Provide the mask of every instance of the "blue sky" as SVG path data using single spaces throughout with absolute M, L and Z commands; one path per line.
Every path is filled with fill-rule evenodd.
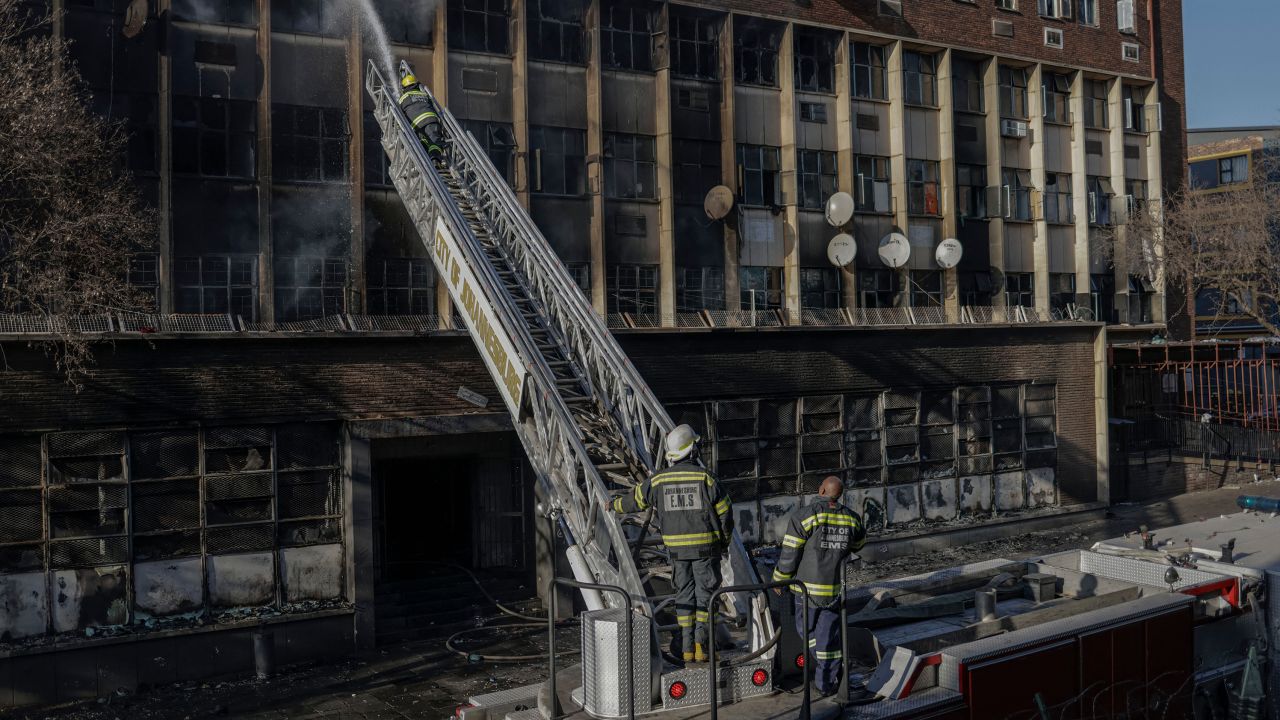
M 1280 125 L 1280 0 L 1183 0 L 1188 124 L 1190 128 L 1259 125 Z

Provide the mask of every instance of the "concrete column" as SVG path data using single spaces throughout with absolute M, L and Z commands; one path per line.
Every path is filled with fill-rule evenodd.
M 351 232 L 347 308 L 348 313 L 363 313 L 367 307 L 365 261 L 364 217 L 365 196 L 363 110 L 364 85 L 363 44 L 360 15 L 353 12 L 351 33 L 347 55 L 348 61 L 348 80 L 349 156 L 351 180 L 350 191 Z
M 1097 330 L 1093 345 L 1095 446 L 1097 495 L 1097 501 L 1110 502 L 1110 488 L 1109 401 L 1107 329 L 1103 326 Z
M 1033 67 L 1028 83 L 1028 96 L 1030 139 L 1030 169 L 1032 188 L 1032 209 L 1034 224 L 1033 257 L 1035 309 L 1042 314 L 1047 314 L 1049 307 L 1048 226 L 1043 207 L 1044 197 L 1043 191 L 1046 186 L 1044 105 L 1046 98 L 1042 83 L 1044 71 L 1042 64 Z
M 158 191 L 157 223 L 158 279 L 159 286 L 158 311 L 164 315 L 174 312 L 172 208 L 172 114 L 171 106 L 172 88 L 172 63 L 169 53 L 159 53 L 157 61 L 157 121 L 159 186 Z M 157 14 L 162 17 L 171 17 L 171 0 L 157 0 Z M 54 11 L 55 25 L 60 24 L 62 0 L 54 0 Z
M 1071 98 L 1072 128 L 1071 155 L 1074 226 L 1074 259 L 1075 263 L 1076 305 L 1084 307 L 1090 307 L 1090 259 L 1087 184 L 1087 151 L 1086 147 L 1087 133 L 1085 125 L 1085 77 L 1083 72 L 1076 72 L 1072 87 Z
M 659 50 L 661 57 L 657 65 L 655 81 L 655 101 L 653 105 L 656 132 L 655 145 L 656 186 L 659 205 L 659 281 L 658 304 L 660 322 L 663 326 L 674 327 L 676 306 L 675 295 L 676 286 L 674 250 L 675 238 L 675 210 L 673 174 L 672 96 L 669 45 L 663 45 Z M 655 33 L 657 37 L 669 38 L 669 5 L 663 3 Z
M 441 2 L 437 6 L 432 38 L 432 92 L 441 103 L 448 106 L 448 70 L 449 58 L 447 38 L 447 14 L 445 2 Z M 446 283 L 437 277 L 436 292 L 436 307 L 441 329 L 454 329 L 452 300 L 449 295 Z
M 1110 139 L 1110 179 L 1114 192 L 1122 193 L 1125 187 L 1125 166 L 1124 149 L 1126 134 L 1123 95 L 1123 83 L 1118 77 L 1113 85 L 1109 94 L 1109 113 L 1111 120 Z M 1127 228 L 1122 225 L 1114 227 L 1114 248 L 1115 308 L 1121 323 L 1127 324 L 1129 320 L 1129 269 L 1125 260 L 1128 240 Z M 1106 202 L 1106 198 L 1099 198 L 1100 205 Z
M 346 565 L 352 571 L 346 574 L 345 597 L 354 603 L 355 609 L 354 621 L 356 646 L 358 650 L 369 650 L 375 648 L 375 597 L 376 575 L 373 518 L 371 443 L 368 439 L 352 435 L 349 430 L 343 433 L 346 437 L 344 458 L 346 507 L 343 520 L 344 526 Z
M 835 111 L 837 134 L 837 155 L 838 189 L 856 196 L 853 137 L 854 123 L 852 108 L 852 93 L 850 73 L 850 39 L 847 33 L 843 33 L 836 48 L 835 61 L 835 72 L 836 94 Z M 857 294 L 856 255 L 855 260 L 841 269 L 842 306 L 848 308 L 857 307 Z
M 605 203 L 603 183 L 602 66 L 600 42 L 601 0 L 591 0 L 586 15 L 589 54 L 586 72 L 587 104 L 587 168 L 588 192 L 591 203 L 591 214 L 589 248 L 592 304 L 597 313 L 604 317 L 606 310 L 606 277 L 604 248 L 605 226 Z
M 725 16 L 720 47 L 721 91 L 721 153 L 722 183 L 737 193 L 741 190 L 738 185 L 735 134 L 735 66 L 733 24 L 734 15 L 730 13 Z M 729 311 L 739 310 L 740 306 L 739 257 L 739 239 L 736 207 L 724 221 L 724 264 L 725 308 Z
M 258 99 L 257 134 L 256 140 L 257 158 L 259 245 L 259 294 L 258 298 L 259 320 L 266 322 L 274 321 L 274 296 L 273 249 L 271 223 L 271 199 L 272 181 L 271 146 L 272 142 L 271 75 L 269 71 L 262 73 L 261 87 Z M 258 3 L 258 20 L 257 51 L 263 67 L 269 69 L 271 65 L 271 20 L 270 3 Z
M 784 253 L 783 283 L 784 295 L 783 305 L 789 324 L 801 325 L 799 254 L 799 205 L 797 142 L 796 137 L 797 107 L 795 94 L 794 55 L 794 24 L 786 23 L 782 37 L 778 60 L 780 127 L 781 142 L 780 175 L 785 213 L 783 233 Z
M 1148 196 L 1147 205 L 1161 216 L 1163 207 L 1162 158 L 1162 134 L 1158 129 L 1152 129 L 1147 136 L 1147 187 Z M 1162 232 L 1162 224 L 1153 224 L 1153 236 L 1150 240 L 1155 259 L 1155 269 L 1153 285 L 1156 293 L 1152 299 L 1152 321 L 1161 324 L 1167 323 L 1166 294 L 1163 255 L 1164 250 Z M 1158 81 L 1150 89 L 1147 98 L 1148 107 L 1153 107 L 1160 99 Z M 1125 187 L 1116 188 L 1118 193 L 1124 192 Z
M 512 79 L 513 132 L 516 144 L 516 154 L 514 160 L 514 181 L 516 198 L 526 210 L 530 207 L 529 144 L 528 62 L 527 0 L 512 0 L 511 9 L 513 18 L 512 27 Z
M 1002 286 L 1005 267 L 1004 238 L 1004 218 L 1000 205 L 1002 199 L 1003 143 L 1000 128 L 1001 119 L 999 93 L 999 57 L 994 57 L 987 63 L 984 73 L 984 85 L 985 103 L 988 110 L 985 125 L 987 156 L 987 187 L 996 189 L 994 199 L 989 192 L 986 199 L 987 213 L 991 218 L 989 222 L 989 251 L 991 267 L 994 271 L 992 305 L 998 308 L 1006 307 L 1006 297 Z
M 939 206 L 942 213 L 942 238 L 955 238 L 958 234 L 956 198 L 956 175 L 954 117 L 953 50 L 947 49 L 941 53 L 938 66 L 939 134 L 940 161 L 939 166 Z M 958 268 L 943 270 L 943 288 L 944 306 L 948 322 L 959 323 L 960 305 L 958 291 Z
M 906 139 L 905 116 L 906 112 L 903 76 L 903 60 L 904 46 L 900 40 L 887 44 L 887 93 L 890 104 L 889 112 L 890 136 L 890 181 L 895 230 L 906 233 L 908 226 L 907 184 L 906 179 Z M 908 306 L 910 294 L 909 271 L 906 267 L 899 269 L 901 293 L 897 305 L 904 307 Z

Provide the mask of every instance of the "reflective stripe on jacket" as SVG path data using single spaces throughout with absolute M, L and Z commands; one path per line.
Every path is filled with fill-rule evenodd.
M 732 526 L 730 515 L 731 501 L 714 477 L 704 468 L 692 463 L 681 463 L 656 473 L 634 488 L 633 492 L 616 498 L 612 508 L 617 512 L 636 512 L 652 507 L 657 515 L 664 543 L 674 559 L 688 559 L 713 556 L 719 553 L 720 547 L 727 543 Z
M 791 515 L 782 543 L 782 551 L 773 575 L 773 581 L 796 580 L 808 590 L 811 599 L 817 605 L 827 605 L 834 601 L 840 590 L 840 563 L 850 554 L 858 551 L 866 542 L 866 532 L 861 520 L 856 513 L 839 503 L 824 498 L 807 506 L 797 508 Z
M 433 120 L 438 122 L 438 115 L 434 104 L 426 93 L 421 90 L 414 89 L 406 91 L 400 95 L 399 103 L 414 128 L 419 130 Z

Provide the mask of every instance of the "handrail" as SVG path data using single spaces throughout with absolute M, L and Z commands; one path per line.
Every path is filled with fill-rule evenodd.
M 549 599 L 548 624 L 549 670 L 550 716 L 549 720 L 556 720 L 562 716 L 562 708 L 559 701 L 556 676 L 556 665 L 555 618 L 557 611 L 556 586 L 563 586 L 575 588 L 618 593 L 623 597 L 625 603 L 626 625 L 626 657 L 629 665 L 633 659 L 633 598 L 624 588 L 614 585 L 582 582 L 565 578 L 553 577 L 547 583 Z M 635 674 L 633 667 L 633 672 L 627 674 L 628 720 L 635 720 L 634 693 Z
M 849 554 L 840 562 L 840 608 L 841 658 L 842 662 L 840 680 L 836 696 L 836 702 L 842 706 L 849 704 L 850 686 L 849 678 L 850 658 L 848 631 L 847 592 L 847 582 L 848 568 L 855 558 L 855 554 Z
M 715 626 L 717 601 L 725 593 L 760 592 L 775 588 L 798 587 L 802 592 L 805 599 L 803 606 L 803 649 L 806 659 L 803 676 L 803 694 L 799 720 L 809 720 L 811 696 L 810 679 L 811 671 L 809 660 L 809 614 L 810 594 L 807 587 L 792 580 L 784 580 L 731 586 L 718 588 L 711 596 L 709 602 L 708 634 L 709 656 L 709 687 L 711 710 L 711 720 L 718 720 L 718 670 L 716 658 Z

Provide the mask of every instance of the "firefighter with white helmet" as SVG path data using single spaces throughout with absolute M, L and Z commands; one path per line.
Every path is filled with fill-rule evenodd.
M 672 563 L 677 623 L 680 629 L 683 658 L 686 662 L 705 662 L 710 640 L 708 630 L 710 597 L 721 584 L 720 557 L 730 540 L 732 531 L 731 502 L 714 476 L 698 462 L 697 453 L 700 438 L 688 424 L 675 427 L 665 438 L 665 456 L 669 466 L 655 473 L 631 492 L 616 498 L 612 506 L 616 512 L 627 513 L 653 508 L 662 530 L 662 537 Z

